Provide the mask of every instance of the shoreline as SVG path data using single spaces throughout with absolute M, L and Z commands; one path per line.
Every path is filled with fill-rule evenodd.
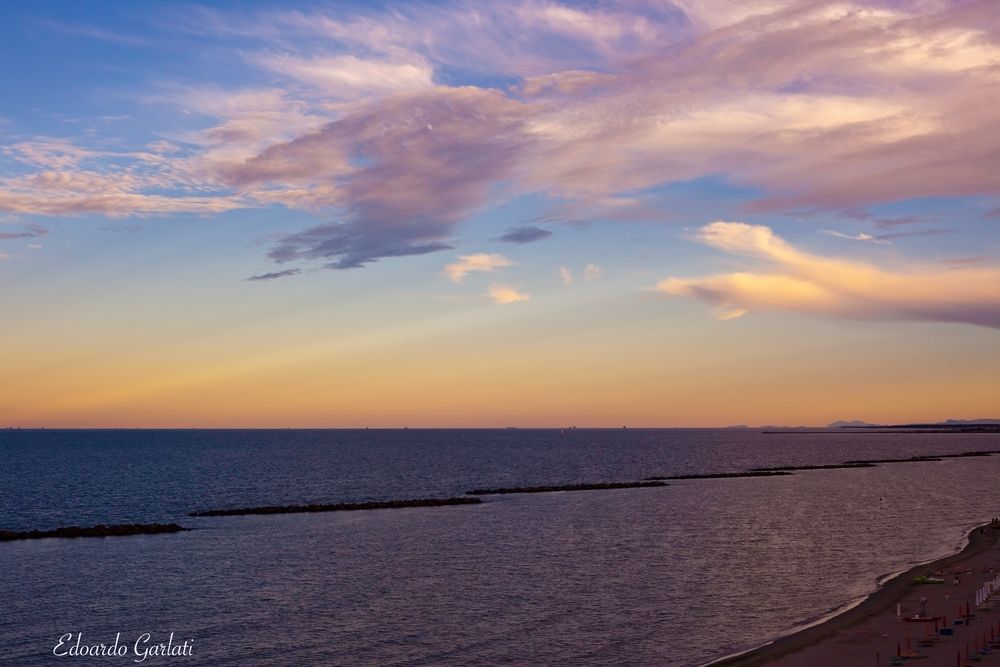
M 909 594 L 922 586 L 914 581 L 915 577 L 929 570 L 935 571 L 981 555 L 991 550 L 1000 540 L 1000 530 L 988 522 L 974 527 L 966 534 L 964 547 L 958 552 L 924 563 L 913 566 L 902 572 L 887 577 L 877 590 L 859 602 L 848 606 L 842 611 L 763 645 L 734 655 L 727 656 L 705 663 L 700 667 L 755 667 L 769 664 L 830 639 L 842 631 L 857 628 L 881 613 L 891 610 Z

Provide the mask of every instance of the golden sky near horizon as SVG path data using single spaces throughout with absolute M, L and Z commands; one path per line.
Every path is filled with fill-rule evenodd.
M 0 24 L 9 57 L 0 76 L 0 406 L 0 426 L 92 427 L 709 426 L 1000 418 L 1000 30 L 1000 5 L 986 1 L 899 3 L 711 0 L 599 5 L 520 0 L 494 5 L 458 2 L 407 4 L 393 12 L 359 3 L 306 3 L 297 11 L 264 2 L 253 15 L 214 7 L 92 6 L 28 9 Z

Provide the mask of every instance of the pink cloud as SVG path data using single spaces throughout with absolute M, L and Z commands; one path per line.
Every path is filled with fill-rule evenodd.
M 456 262 L 446 265 L 443 272 L 452 282 L 459 283 L 463 282 L 467 274 L 474 272 L 487 272 L 491 273 L 514 264 L 511 260 L 501 254 L 493 253 L 477 253 L 470 255 L 460 256 Z
M 489 297 L 494 303 L 502 305 L 523 302 L 530 300 L 531 295 L 523 292 L 517 288 L 507 285 L 493 284 L 490 288 L 488 293 Z
M 885 321 L 931 321 L 961 323 L 1000 328 L 1000 267 L 957 264 L 947 269 L 913 262 L 890 268 L 863 262 L 814 254 L 798 249 L 764 226 L 720 221 L 703 226 L 695 236 L 696 240 L 729 254 L 751 258 L 763 263 L 764 269 L 689 278 L 671 277 L 660 282 L 656 288 L 665 295 L 694 298 L 716 306 L 722 319 L 732 319 L 753 311 L 787 310 L 847 319 Z
M 276 262 L 315 261 L 333 268 L 355 268 L 385 258 L 449 249 L 458 223 L 496 198 L 528 193 L 547 196 L 559 205 L 553 219 L 662 219 L 642 190 L 717 173 L 766 193 L 752 206 L 761 212 L 803 208 L 849 209 L 919 196 L 1000 195 L 995 166 L 999 161 L 1000 33 L 995 2 L 858 2 L 679 0 L 671 7 L 642 3 L 581 8 L 550 2 L 416 5 L 381 14 L 284 11 L 236 16 L 210 10 L 194 10 L 191 29 L 222 38 L 237 36 L 258 45 L 240 56 L 278 81 L 270 88 L 229 90 L 209 86 L 168 89 L 157 101 L 204 120 L 206 125 L 136 151 L 113 153 L 46 136 L 0 148 L 21 170 L 0 180 L 0 211 L 45 215 L 103 214 L 109 216 L 217 212 L 239 207 L 279 205 L 316 212 L 329 221 L 281 238 L 268 254 Z M 510 81 L 494 88 L 444 85 L 443 71 L 496 75 Z
M 224 174 L 234 188 L 255 193 L 269 192 L 289 206 L 335 207 L 342 212 L 342 220 L 284 237 L 270 253 L 271 258 L 282 262 L 297 259 L 321 259 L 333 268 L 353 268 L 384 257 L 420 254 L 446 249 L 454 226 L 466 215 L 486 202 L 496 183 L 512 176 L 524 145 L 523 106 L 496 92 L 466 87 L 392 96 L 288 143 L 278 144 Z
M 263 67 L 313 86 L 323 93 L 335 99 L 349 99 L 368 94 L 383 94 L 432 87 L 433 67 L 421 60 L 397 61 L 382 59 L 362 59 L 352 55 L 302 57 L 286 54 L 261 56 L 257 60 Z

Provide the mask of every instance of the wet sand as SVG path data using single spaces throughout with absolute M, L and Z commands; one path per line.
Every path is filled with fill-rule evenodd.
M 897 653 L 914 655 L 904 663 L 930 667 L 950 667 L 956 665 L 1000 665 L 1000 647 L 976 661 L 966 660 L 967 651 L 974 658 L 977 648 L 994 636 L 1000 638 L 1000 594 L 994 595 L 997 609 L 976 611 L 975 599 L 977 590 L 1000 571 L 1000 530 L 987 524 L 970 532 L 968 544 L 960 553 L 912 568 L 888 581 L 882 588 L 859 605 L 818 625 L 805 629 L 747 653 L 713 663 L 712 666 L 747 667 L 762 665 L 786 667 L 835 667 L 859 665 L 890 665 Z M 926 616 L 941 617 L 954 631 L 954 637 L 943 636 L 926 645 L 928 636 L 936 637 L 934 622 L 907 622 L 903 619 L 920 615 L 922 598 L 926 598 Z M 945 571 L 944 584 L 917 584 L 915 577 Z M 955 626 L 954 621 L 967 602 L 975 617 L 966 625 Z M 954 582 L 954 570 L 960 570 L 958 586 Z M 897 618 L 897 603 L 900 607 L 901 618 Z

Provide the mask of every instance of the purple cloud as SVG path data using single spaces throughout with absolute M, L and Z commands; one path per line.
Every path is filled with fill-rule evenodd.
M 274 261 L 326 260 L 328 268 L 355 268 L 382 258 L 421 254 L 447 249 L 454 225 L 484 202 L 497 182 L 509 177 L 526 143 L 523 126 L 524 106 L 496 92 L 473 89 L 452 89 L 390 97 L 293 141 L 271 147 L 225 174 L 230 184 L 243 190 L 280 188 L 300 206 L 303 202 L 340 209 L 343 219 L 283 237 L 268 255 Z
M 0 155 L 17 162 L 16 176 L 0 176 L 0 211 L 28 214 L 130 216 L 217 212 L 278 204 L 315 213 L 325 222 L 280 238 L 267 256 L 279 263 L 306 261 L 340 269 L 450 248 L 457 224 L 493 199 L 532 193 L 555 203 L 552 220 L 661 220 L 663 205 L 649 195 L 657 186 L 717 174 L 764 192 L 754 211 L 856 210 L 875 204 L 922 196 L 1000 195 L 995 166 L 999 160 L 1000 33 L 993 0 L 941 3 L 678 0 L 665 9 L 642 3 L 572 7 L 552 2 L 414 5 L 390 12 L 276 12 L 239 16 L 197 9 L 198 30 L 222 39 L 237 38 L 245 63 L 266 73 L 271 87 L 259 89 L 186 88 L 170 101 L 208 126 L 134 151 L 108 152 L 109 140 L 88 147 L 44 137 L 0 147 Z M 521 243 L 544 238 L 539 227 L 521 226 L 499 237 L 501 241 Z M 917 218 L 866 218 L 888 237 Z
M 25 227 L 24 231 L 16 232 L 0 232 L 0 240 L 31 238 L 37 238 L 48 234 L 47 229 L 40 225 L 32 224 Z
M 540 240 L 551 236 L 553 232 L 539 227 L 527 225 L 522 225 L 509 228 L 505 233 L 494 240 L 511 243 L 524 244 Z
M 268 281 L 291 276 L 298 275 L 302 271 L 299 269 L 290 269 L 281 271 L 259 274 L 251 276 L 246 279 L 248 281 Z

